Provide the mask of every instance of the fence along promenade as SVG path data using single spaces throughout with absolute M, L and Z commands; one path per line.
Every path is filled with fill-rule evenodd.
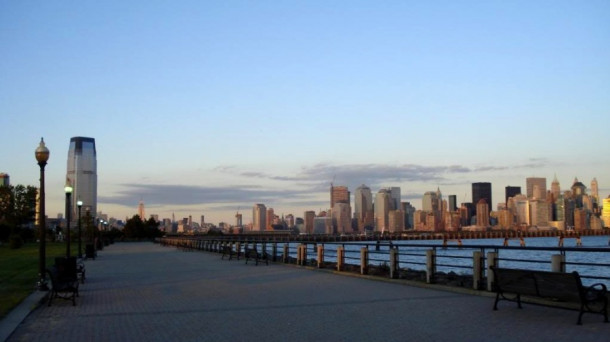
M 82 288 L 76 308 L 67 302 L 60 302 L 51 307 L 41 306 L 30 314 L 8 340 L 13 341 L 217 341 L 225 340 L 242 341 L 260 340 L 267 341 L 511 341 L 519 340 L 554 341 L 606 341 L 610 333 L 610 324 L 603 324 L 596 316 L 584 317 L 584 326 L 574 324 L 574 311 L 531 305 L 520 310 L 509 304 L 493 312 L 493 296 L 481 296 L 408 286 L 394 280 L 372 281 L 356 277 L 340 276 L 328 271 L 317 271 L 275 263 L 265 266 L 246 265 L 243 260 L 222 260 L 219 253 L 164 247 L 153 243 L 114 243 L 93 261 L 87 261 L 87 286 Z
M 321 243 L 297 241 L 277 241 L 270 239 L 259 240 L 246 237 L 208 237 L 174 236 L 158 239 L 162 244 L 173 246 L 186 250 L 197 250 L 219 252 L 229 249 L 238 254 L 250 247 L 267 252 L 272 261 L 322 268 L 330 268 L 339 271 L 352 271 L 364 275 L 372 273 L 395 279 L 405 277 L 407 272 L 414 278 L 413 270 L 421 270 L 414 275 L 430 284 L 446 278 L 447 273 L 460 274 L 462 281 L 468 277 L 467 283 L 472 289 L 492 291 L 493 276 L 492 267 L 504 266 L 565 273 L 576 268 L 586 283 L 603 282 L 610 288 L 610 260 L 608 256 L 610 248 L 570 247 L 538 247 L 485 245 L 439 244 L 414 243 L 398 241 L 356 242 L 325 242 Z M 597 261 L 597 256 L 606 256 L 602 261 Z M 583 260 L 583 255 L 589 256 Z

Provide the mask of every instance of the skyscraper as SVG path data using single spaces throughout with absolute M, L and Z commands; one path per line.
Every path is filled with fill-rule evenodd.
M 389 219 L 388 215 L 390 210 L 390 206 L 391 196 L 390 191 L 386 189 L 380 189 L 376 195 L 375 200 L 374 213 L 375 211 L 375 230 L 383 232 L 388 231 L 389 225 Z
M 546 199 L 547 188 L 546 185 L 546 178 L 534 177 L 528 177 L 530 178 L 526 178 L 526 189 L 527 193 L 526 194 L 528 198 L 533 198 L 534 196 L 534 192 L 536 186 L 540 197 L 540 198 L 537 199 Z
M 592 178 L 594 179 L 591 182 L 591 195 L 595 200 L 596 204 L 600 202 L 599 193 L 599 189 L 598 182 L 596 178 Z
M 508 206 L 508 199 L 517 195 L 521 194 L 521 187 L 517 186 L 506 186 L 505 189 L 505 201 L 507 204 Z
M 492 187 L 491 183 L 487 182 L 479 182 L 477 183 L 472 183 L 472 203 L 476 204 L 475 210 L 479 211 L 478 210 L 478 206 L 482 198 L 485 202 L 488 206 L 488 210 L 491 210 L 492 206 Z
M 10 184 L 10 178 L 8 174 L 4 173 L 0 173 L 0 186 L 9 186 Z
M 82 137 L 72 137 L 70 141 L 67 164 L 67 180 L 69 180 L 73 188 L 71 199 L 72 218 L 76 221 L 78 217 L 77 201 L 82 201 L 82 205 L 83 215 L 88 210 L 94 217 L 97 212 L 97 172 L 96 149 L 94 138 Z
M 333 186 L 331 183 L 330 196 L 331 194 L 330 204 L 330 208 L 334 208 L 335 203 L 341 202 L 339 203 L 345 203 L 350 204 L 350 192 L 349 192 L 347 187 L 345 186 Z
M 252 219 L 253 223 L 252 228 L 253 231 L 264 231 L 266 228 L 266 216 L 267 210 L 264 204 L 255 204 L 253 208 L 253 214 Z
M 144 201 L 143 203 L 142 199 L 139 203 L 138 208 L 138 215 L 139 215 L 141 220 L 146 220 L 145 213 Z
M 357 221 L 358 227 L 359 230 L 363 230 L 365 226 L 373 224 L 373 205 L 371 189 L 363 184 L 356 189 L 354 198 L 355 202 L 355 211 L 354 215 Z
M 553 195 L 553 199 L 556 200 L 560 195 L 561 194 L 560 185 L 559 181 L 557 179 L 556 174 L 551 184 L 551 194 Z
M 391 187 L 387 189 L 390 191 L 390 200 L 391 210 L 400 210 L 401 208 L 401 188 L 399 187 Z
M 448 209 L 450 212 L 454 212 L 457 211 L 457 196 L 455 195 L 449 195 L 448 198 Z

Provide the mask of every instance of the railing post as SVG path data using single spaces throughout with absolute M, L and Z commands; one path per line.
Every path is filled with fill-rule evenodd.
M 565 255 L 557 254 L 551 256 L 551 271 L 554 272 L 559 272 L 564 273 L 566 272 L 565 263 Z
M 427 283 L 432 283 L 434 280 L 434 275 L 436 272 L 436 251 L 433 249 L 431 249 L 426 251 L 426 279 Z
M 369 252 L 367 248 L 365 247 L 361 247 L 360 253 L 361 255 L 361 274 L 366 275 L 364 274 L 368 274 L 368 261 L 369 257 L 368 252 Z
M 399 263 L 398 249 L 394 248 L 390 248 L 390 278 L 394 279 L 398 279 Z
M 494 275 L 493 271 L 492 271 L 491 267 L 497 267 L 498 263 L 497 259 L 498 257 L 498 253 L 496 252 L 488 252 L 487 255 L 487 267 L 486 271 L 487 277 L 487 290 L 489 291 L 493 291 L 493 283 L 495 282 Z
M 319 245 L 318 247 L 317 245 L 317 260 L 318 268 L 323 268 L 324 266 L 324 247 L 323 245 Z
M 302 265 L 302 249 L 303 245 L 301 244 L 300 243 L 297 247 L 297 257 L 296 264 L 298 265 Z
M 482 269 L 481 260 L 482 262 L 481 255 L 481 251 L 474 251 L 473 254 L 473 289 L 477 290 L 481 289 L 482 281 L 483 277 L 482 276 Z
M 237 258 L 237 260 L 239 260 L 241 253 L 241 242 L 237 241 L 236 243 L 235 241 L 235 251 Z
M 344 267 L 344 258 L 345 256 L 344 251 L 345 253 L 344 248 L 343 246 L 339 246 L 337 249 L 337 271 L 342 271 Z
M 289 244 L 287 243 L 285 243 L 283 247 L 283 261 L 284 263 L 288 263 L 289 261 Z
M 277 260 L 277 242 L 273 242 L 272 247 L 272 258 L 273 262 L 276 262 Z
M 302 244 L 302 266 L 306 266 L 307 264 L 307 246 L 306 244 Z

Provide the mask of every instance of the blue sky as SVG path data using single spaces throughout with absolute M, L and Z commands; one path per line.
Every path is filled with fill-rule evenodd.
M 146 203 L 148 213 L 166 217 L 205 216 L 209 222 L 233 221 L 232 213 L 239 207 L 248 223 L 253 203 L 261 202 L 281 213 L 302 216 L 303 210 L 327 209 L 329 182 L 349 186 L 352 191 L 363 182 L 375 191 L 384 186 L 401 186 L 403 198 L 420 207 L 422 193 L 439 187 L 444 195 L 457 194 L 459 202 L 471 201 L 471 182 L 492 182 L 494 207 L 503 200 L 505 185 L 525 186 L 525 177 L 547 177 L 549 186 L 555 173 L 565 190 L 577 176 L 586 185 L 597 176 L 603 198 L 610 194 L 610 159 L 605 152 L 610 124 L 610 2 L 606 1 L 306 1 L 200 1 L 94 2 L 0 1 L 0 144 L 0 171 L 10 174 L 12 183 L 38 185 L 38 168 L 32 155 L 42 135 L 51 151 L 47 174 L 47 213 L 52 217 L 61 212 L 69 139 L 73 136 L 95 137 L 98 149 L 98 209 L 120 218 L 135 214 L 140 198 Z

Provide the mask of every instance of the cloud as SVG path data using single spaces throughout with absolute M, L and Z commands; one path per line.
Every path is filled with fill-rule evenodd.
M 140 200 L 144 200 L 146 204 L 151 206 L 174 205 L 211 205 L 221 203 L 248 203 L 251 207 L 252 203 L 276 201 L 283 198 L 304 198 L 308 192 L 284 189 L 280 190 L 266 189 L 254 185 L 244 186 L 200 186 L 178 185 L 140 184 L 122 184 L 123 190 L 111 196 L 99 196 L 98 201 L 102 203 L 132 206 Z

